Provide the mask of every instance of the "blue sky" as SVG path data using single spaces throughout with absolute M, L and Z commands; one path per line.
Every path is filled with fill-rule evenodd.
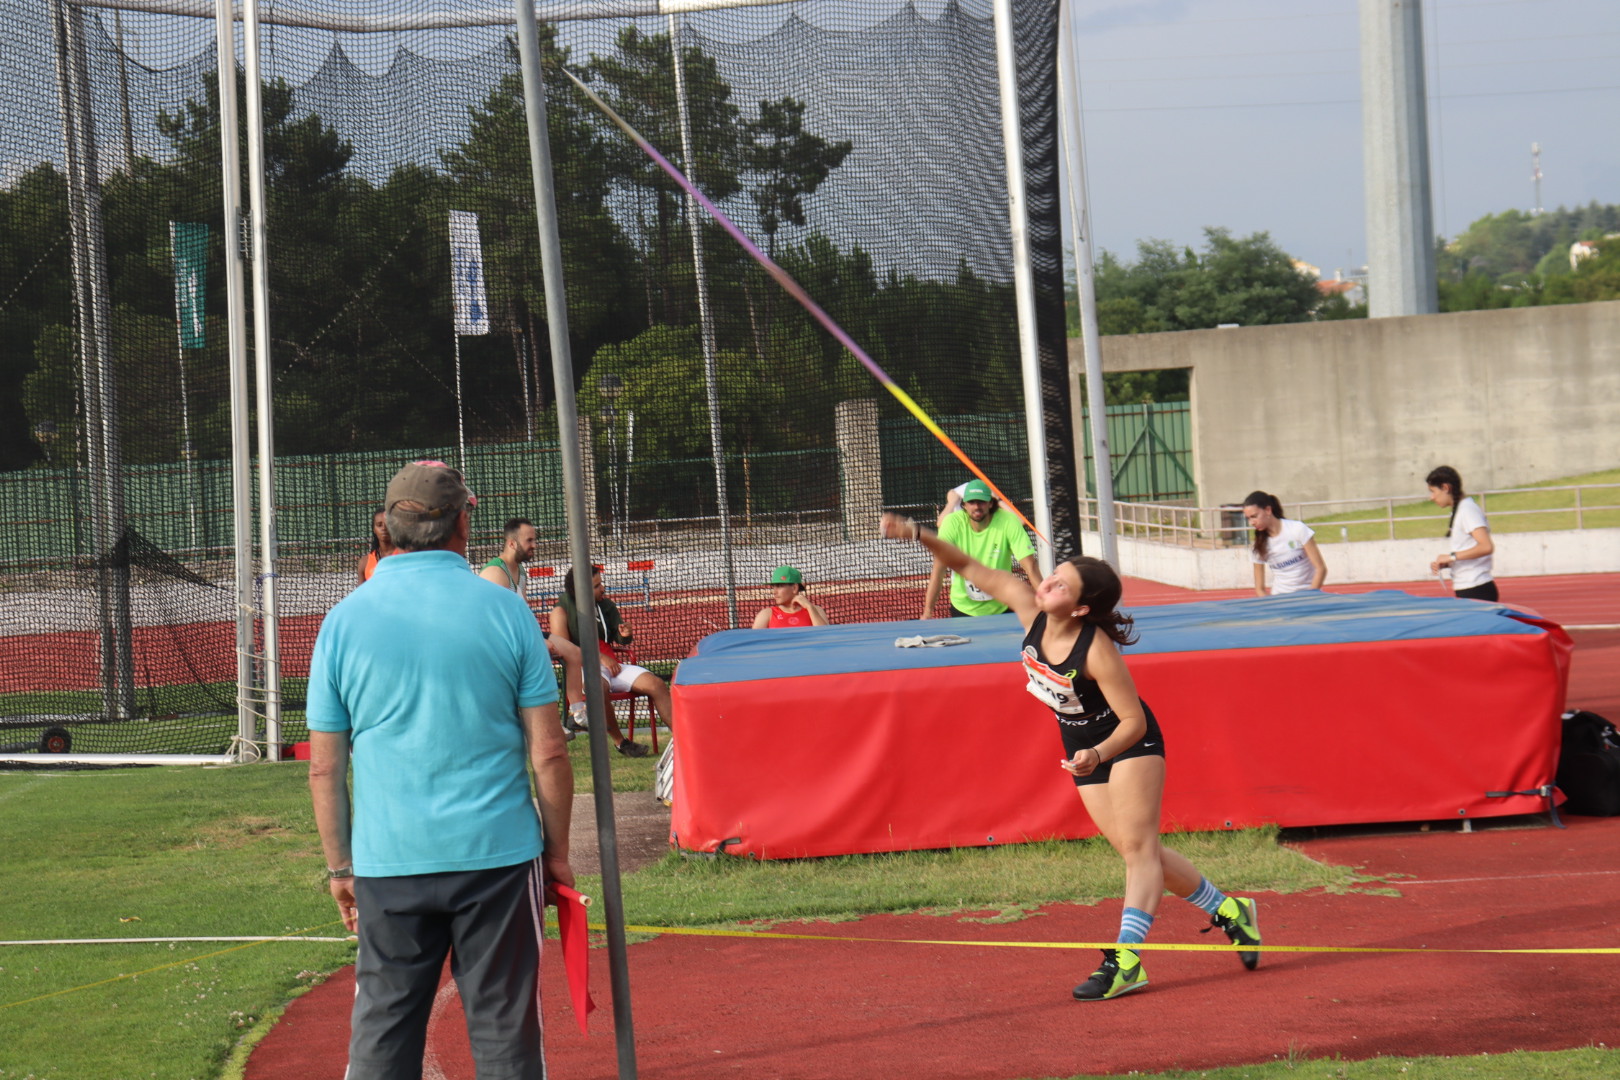
M 1083 87 L 1091 200 L 1098 244 L 1125 256 L 1146 236 L 1197 245 L 1204 226 L 1224 226 L 1241 235 L 1266 229 L 1286 251 L 1331 272 L 1364 262 L 1358 0 L 1076 0 L 1077 50 Z M 1448 237 L 1485 214 L 1532 207 L 1531 142 L 1541 143 L 1544 206 L 1620 202 L 1620 4 L 1614 0 L 1423 0 L 1435 224 Z

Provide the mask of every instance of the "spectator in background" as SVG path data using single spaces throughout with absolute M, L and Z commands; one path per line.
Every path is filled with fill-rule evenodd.
M 479 572 L 479 577 L 511 590 L 523 598 L 523 564 L 533 558 L 537 540 L 537 531 L 530 519 L 512 518 L 505 523 L 503 548 L 497 556 L 488 560 Z M 586 730 L 586 705 L 583 687 L 583 666 L 580 651 L 574 643 L 556 639 L 542 628 L 549 654 L 564 667 L 568 706 L 568 711 L 562 718 L 563 727 L 570 739 L 578 732 Z
M 1262 491 L 1254 491 L 1244 499 L 1243 512 L 1249 524 L 1255 530 L 1252 551 L 1256 596 L 1265 596 L 1266 568 L 1270 567 L 1272 574 L 1272 596 L 1308 589 L 1321 589 L 1327 573 L 1325 562 L 1314 540 L 1314 532 L 1301 521 L 1285 518 L 1281 504 L 1277 497 Z
M 387 529 L 385 510 L 379 508 L 374 513 L 372 518 L 370 551 L 360 558 L 357 569 L 358 583 L 365 583 L 374 573 L 379 560 L 397 551 Z
M 1431 470 L 1426 479 L 1430 498 L 1436 505 L 1452 509 L 1448 529 L 1448 549 L 1431 562 L 1431 571 L 1451 570 L 1455 596 L 1494 602 L 1500 598 L 1492 573 L 1494 546 L 1485 514 L 1472 498 L 1465 496 L 1460 475 L 1453 467 L 1443 465 Z
M 807 626 L 823 626 L 831 624 L 825 611 L 806 597 L 801 572 L 795 567 L 784 565 L 774 571 L 768 583 L 773 591 L 773 602 L 758 613 L 753 624 L 754 629 Z
M 964 491 L 975 481 L 970 480 L 953 488 L 948 491 L 945 504 L 936 520 L 936 528 L 942 527 L 948 515 L 963 508 Z M 1010 510 L 1011 506 L 1007 502 L 998 501 L 997 505 L 1001 509 Z
M 621 662 L 613 651 L 615 646 L 629 646 L 634 639 L 630 629 L 622 619 L 616 604 L 607 597 L 601 567 L 594 565 L 591 569 L 601 675 L 610 693 L 640 692 L 650 699 L 662 724 L 670 729 L 672 703 L 669 688 L 664 680 L 642 667 Z M 579 612 L 574 602 L 575 571 L 571 568 L 565 576 L 564 590 L 550 616 L 551 636 L 579 645 L 580 640 Z M 612 709 L 607 711 L 608 734 L 613 738 L 621 754 L 631 757 L 644 757 L 649 753 L 648 748 L 624 736 Z
M 963 512 L 944 515 L 939 531 L 940 538 L 981 564 L 995 570 L 1008 570 L 1017 565 L 1032 584 L 1040 580 L 1029 535 L 1013 513 L 998 506 L 987 484 L 980 480 L 972 480 L 962 488 Z M 962 575 L 953 571 L 950 577 L 949 602 L 952 616 L 975 616 L 999 614 L 1009 610 L 1006 605 L 979 588 Z M 932 619 L 946 570 L 946 564 L 936 557 L 928 582 L 921 619 Z

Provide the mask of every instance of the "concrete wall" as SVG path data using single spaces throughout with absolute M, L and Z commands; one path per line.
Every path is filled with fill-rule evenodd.
M 1492 534 L 1496 548 L 1492 567 L 1505 599 L 1510 599 L 1514 577 L 1620 571 L 1620 529 L 1590 529 L 1577 531 Z M 1253 564 L 1248 547 L 1200 548 L 1119 537 L 1120 569 L 1126 575 L 1194 589 L 1253 589 Z M 1327 588 L 1346 583 L 1429 582 L 1437 591 L 1440 587 L 1427 565 L 1445 547 L 1442 538 L 1340 543 L 1323 530 L 1317 540 L 1328 569 Z M 1086 552 L 1101 552 L 1100 537 L 1087 532 L 1082 539 Z
M 1425 493 L 1423 480 L 1431 467 L 1444 463 L 1458 468 L 1468 490 L 1499 488 L 1620 466 L 1620 301 L 1393 318 L 1104 337 L 1102 355 L 1105 372 L 1191 367 L 1195 477 L 1202 505 L 1236 501 L 1257 487 L 1277 494 L 1285 503 Z M 1084 378 L 1081 342 L 1070 340 L 1070 372 L 1075 385 Z

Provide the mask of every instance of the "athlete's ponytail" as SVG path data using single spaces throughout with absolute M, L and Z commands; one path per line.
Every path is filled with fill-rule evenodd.
M 1449 536 L 1452 528 L 1459 504 L 1465 496 L 1460 475 L 1452 466 L 1442 465 L 1433 469 L 1426 478 L 1426 485 L 1433 488 L 1440 488 L 1448 490 L 1451 497 L 1451 511 L 1445 535 Z

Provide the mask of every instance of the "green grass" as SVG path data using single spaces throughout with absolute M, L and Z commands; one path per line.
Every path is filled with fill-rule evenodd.
M 325 888 L 303 765 L 262 765 L 222 769 L 158 768 L 72 772 L 0 772 L 0 839 L 6 887 L 0 910 L 0 940 L 277 934 L 319 925 L 318 935 L 337 936 L 333 908 Z M 349 943 L 279 942 L 247 947 L 210 943 L 6 947 L 0 951 L 0 1078 L 98 1080 L 212 1078 L 239 1067 L 248 1047 L 289 1000 L 353 958 Z M 1048 901 L 1093 902 L 1118 898 L 1121 880 L 1118 860 L 1099 839 L 994 848 L 773 862 L 674 856 L 624 878 L 625 917 L 633 925 L 719 926 L 801 919 L 844 920 L 875 912 L 962 913 L 993 921 L 1017 920 Z M 1304 1076 L 1571 1080 L 1615 1073 L 1613 1053 L 1577 1050 L 1550 1054 L 1357 1062 L 1303 1060 L 1168 1076 L 1217 1078 Z M 1277 843 L 1273 831 L 1175 835 L 1170 842 L 1231 890 L 1289 891 L 1380 887 L 1349 869 L 1316 863 Z M 651 763 L 615 757 L 615 779 L 651 784 Z M 584 743 L 577 739 L 571 750 L 584 780 Z M 599 895 L 599 879 L 581 885 Z
M 763 920 L 844 920 L 876 912 L 961 911 L 1015 913 L 1057 901 L 1088 903 L 1119 896 L 1122 880 L 1119 859 L 1102 839 L 1051 841 L 1024 845 L 763 862 L 747 859 L 670 856 L 622 881 L 628 922 L 656 925 L 692 925 Z M 1366 880 L 1349 869 L 1317 863 L 1277 843 L 1274 830 L 1181 834 L 1168 841 L 1227 889 L 1289 892 L 1319 888 L 1340 892 Z
M 262 766 L 231 769 L 151 769 L 60 773 L 0 772 L 0 851 L 4 852 L 5 899 L 0 908 L 0 939 L 274 935 L 334 921 L 335 910 L 325 889 L 303 768 Z M 236 943 L 201 943 L 6 947 L 0 962 L 0 1076 L 49 1078 L 211 1077 L 217 1075 L 232 1044 L 262 1016 L 318 977 L 351 961 L 354 949 L 347 943 L 279 942 L 242 948 Z M 341 926 L 327 926 L 317 936 L 341 935 Z
M 1494 533 L 1573 530 L 1577 528 L 1574 491 L 1523 492 L 1491 497 L 1483 505 Z M 1385 521 L 1353 525 L 1339 523 L 1386 516 L 1382 507 L 1368 506 L 1355 511 L 1306 519 L 1317 533 L 1319 542 L 1357 541 L 1390 539 L 1390 528 Z M 1446 534 L 1449 511 L 1423 499 L 1394 506 L 1394 539 L 1432 538 L 1438 540 Z M 1581 528 L 1620 528 L 1620 488 L 1582 493 Z M 1620 483 L 1620 468 L 1542 482 L 1528 487 L 1541 488 Z M 1604 509 L 1587 509 L 1594 502 L 1605 504 Z

